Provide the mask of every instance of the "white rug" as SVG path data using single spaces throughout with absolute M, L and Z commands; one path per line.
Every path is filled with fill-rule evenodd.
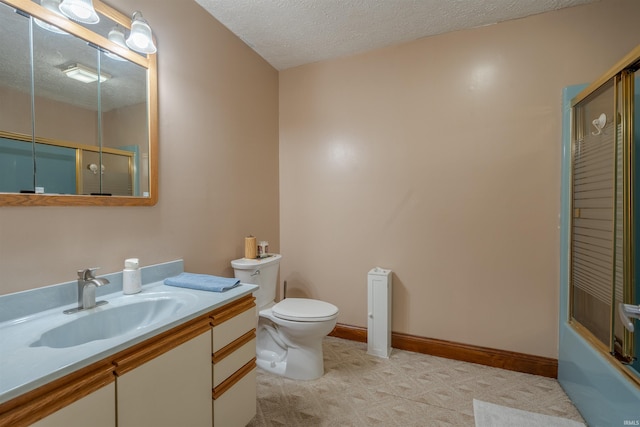
M 473 401 L 475 422 L 475 427 L 574 427 L 586 427 L 583 423 L 563 418 L 534 413 L 503 406 L 485 402 L 474 399 Z

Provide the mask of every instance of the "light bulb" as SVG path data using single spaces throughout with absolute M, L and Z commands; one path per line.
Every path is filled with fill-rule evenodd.
M 60 11 L 66 16 L 76 21 L 89 24 L 93 24 L 98 23 L 100 19 L 94 8 L 91 0 L 63 0 L 59 7 Z
M 145 21 L 140 12 L 137 11 L 133 14 L 130 34 L 126 41 L 127 46 L 133 50 L 143 53 L 152 54 L 156 52 L 157 50 L 153 42 L 151 29 L 147 22 Z

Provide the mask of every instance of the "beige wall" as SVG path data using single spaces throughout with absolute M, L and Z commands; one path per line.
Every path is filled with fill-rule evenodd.
M 8 293 L 75 279 L 77 269 L 90 266 L 101 266 L 103 274 L 121 270 L 125 257 L 140 257 L 143 266 L 184 257 L 188 271 L 226 275 L 233 275 L 229 260 L 243 256 L 243 237 L 251 233 L 270 242 L 273 250 L 279 250 L 278 161 L 278 73 L 273 68 L 192 1 L 170 0 L 107 0 L 110 4 L 125 13 L 142 10 L 158 39 L 160 148 L 159 203 L 154 207 L 0 207 L 0 294 Z
M 282 261 L 281 278 L 287 281 L 289 296 L 303 295 L 327 300 L 340 307 L 339 322 L 359 326 L 367 325 L 366 273 L 375 266 L 394 269 L 393 331 L 557 358 L 561 136 L 561 88 L 594 80 L 640 42 L 636 18 L 640 15 L 640 2 L 632 0 L 606 1 L 490 26 L 433 37 L 361 55 L 294 68 L 280 73 L 280 208 Z
M 97 117 L 96 112 L 65 103 L 35 96 L 35 107 L 37 120 L 36 135 L 46 138 L 82 144 L 97 145 Z M 21 92 L 5 86 L 0 86 L 0 129 L 9 132 L 31 135 L 32 131 L 31 98 L 29 93 Z
M 146 125 L 148 119 L 146 103 L 141 103 L 110 110 L 103 115 L 103 127 L 104 131 L 103 146 L 114 148 L 137 145 L 139 149 L 138 169 L 139 185 L 139 196 L 149 191 L 149 168 L 148 164 L 149 154 L 149 146 L 141 141 L 148 141 L 148 129 Z
M 429 337 L 556 357 L 557 329 L 561 90 L 564 86 L 593 80 L 640 41 L 635 22 L 640 6 L 635 0 L 612 0 L 487 27 L 429 38 L 363 55 L 296 68 L 281 73 L 278 94 L 278 73 L 192 1 L 113 0 L 109 3 L 127 14 L 140 8 L 156 33 L 159 49 L 160 146 L 160 199 L 156 207 L 0 207 L 0 295 L 73 279 L 77 268 L 100 265 L 104 273 L 120 270 L 125 257 L 138 256 L 145 265 L 184 257 L 188 271 L 233 275 L 228 261 L 243 254 L 243 237 L 250 233 L 271 242 L 271 250 L 284 253 L 281 278 L 288 281 L 290 296 L 302 294 L 331 301 L 341 307 L 340 323 L 366 326 L 366 272 L 375 265 L 395 269 L 393 330 Z
M 78 144 L 97 145 L 98 127 L 96 111 L 91 110 L 41 97 L 36 97 L 35 109 L 36 113 L 36 136 Z M 104 146 L 115 148 L 125 145 L 134 145 L 147 139 L 147 126 L 141 124 L 147 121 L 147 112 L 146 103 L 140 103 L 113 109 L 103 114 L 103 121 L 104 137 L 102 142 Z M 30 93 L 21 92 L 5 86 L 0 86 L 0 129 L 4 131 L 31 135 L 32 129 Z M 148 153 L 147 144 L 141 144 L 141 152 Z
M 130 145 L 139 145 L 141 152 L 148 153 L 148 145 L 140 142 L 148 140 L 148 133 L 146 124 L 147 120 L 147 103 L 137 104 L 116 108 L 104 113 L 102 117 L 103 123 L 103 145 L 108 147 L 115 148 Z

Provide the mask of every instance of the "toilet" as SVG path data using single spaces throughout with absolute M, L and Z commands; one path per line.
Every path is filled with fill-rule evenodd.
M 314 299 L 298 298 L 287 298 L 275 304 L 277 280 L 281 254 L 270 254 L 266 257 L 261 259 L 238 259 L 231 262 L 235 275 L 242 283 L 255 284 L 260 287 L 254 293 L 258 310 L 258 318 L 256 346 L 257 365 L 267 371 L 293 379 L 309 380 L 321 377 L 324 373 L 322 341 L 335 327 L 339 309 L 332 304 Z

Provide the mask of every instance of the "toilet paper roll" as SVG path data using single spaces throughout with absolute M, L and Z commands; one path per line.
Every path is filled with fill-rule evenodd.
M 257 256 L 257 247 L 256 238 L 252 236 L 249 236 L 245 238 L 245 258 L 251 259 L 255 259 Z

